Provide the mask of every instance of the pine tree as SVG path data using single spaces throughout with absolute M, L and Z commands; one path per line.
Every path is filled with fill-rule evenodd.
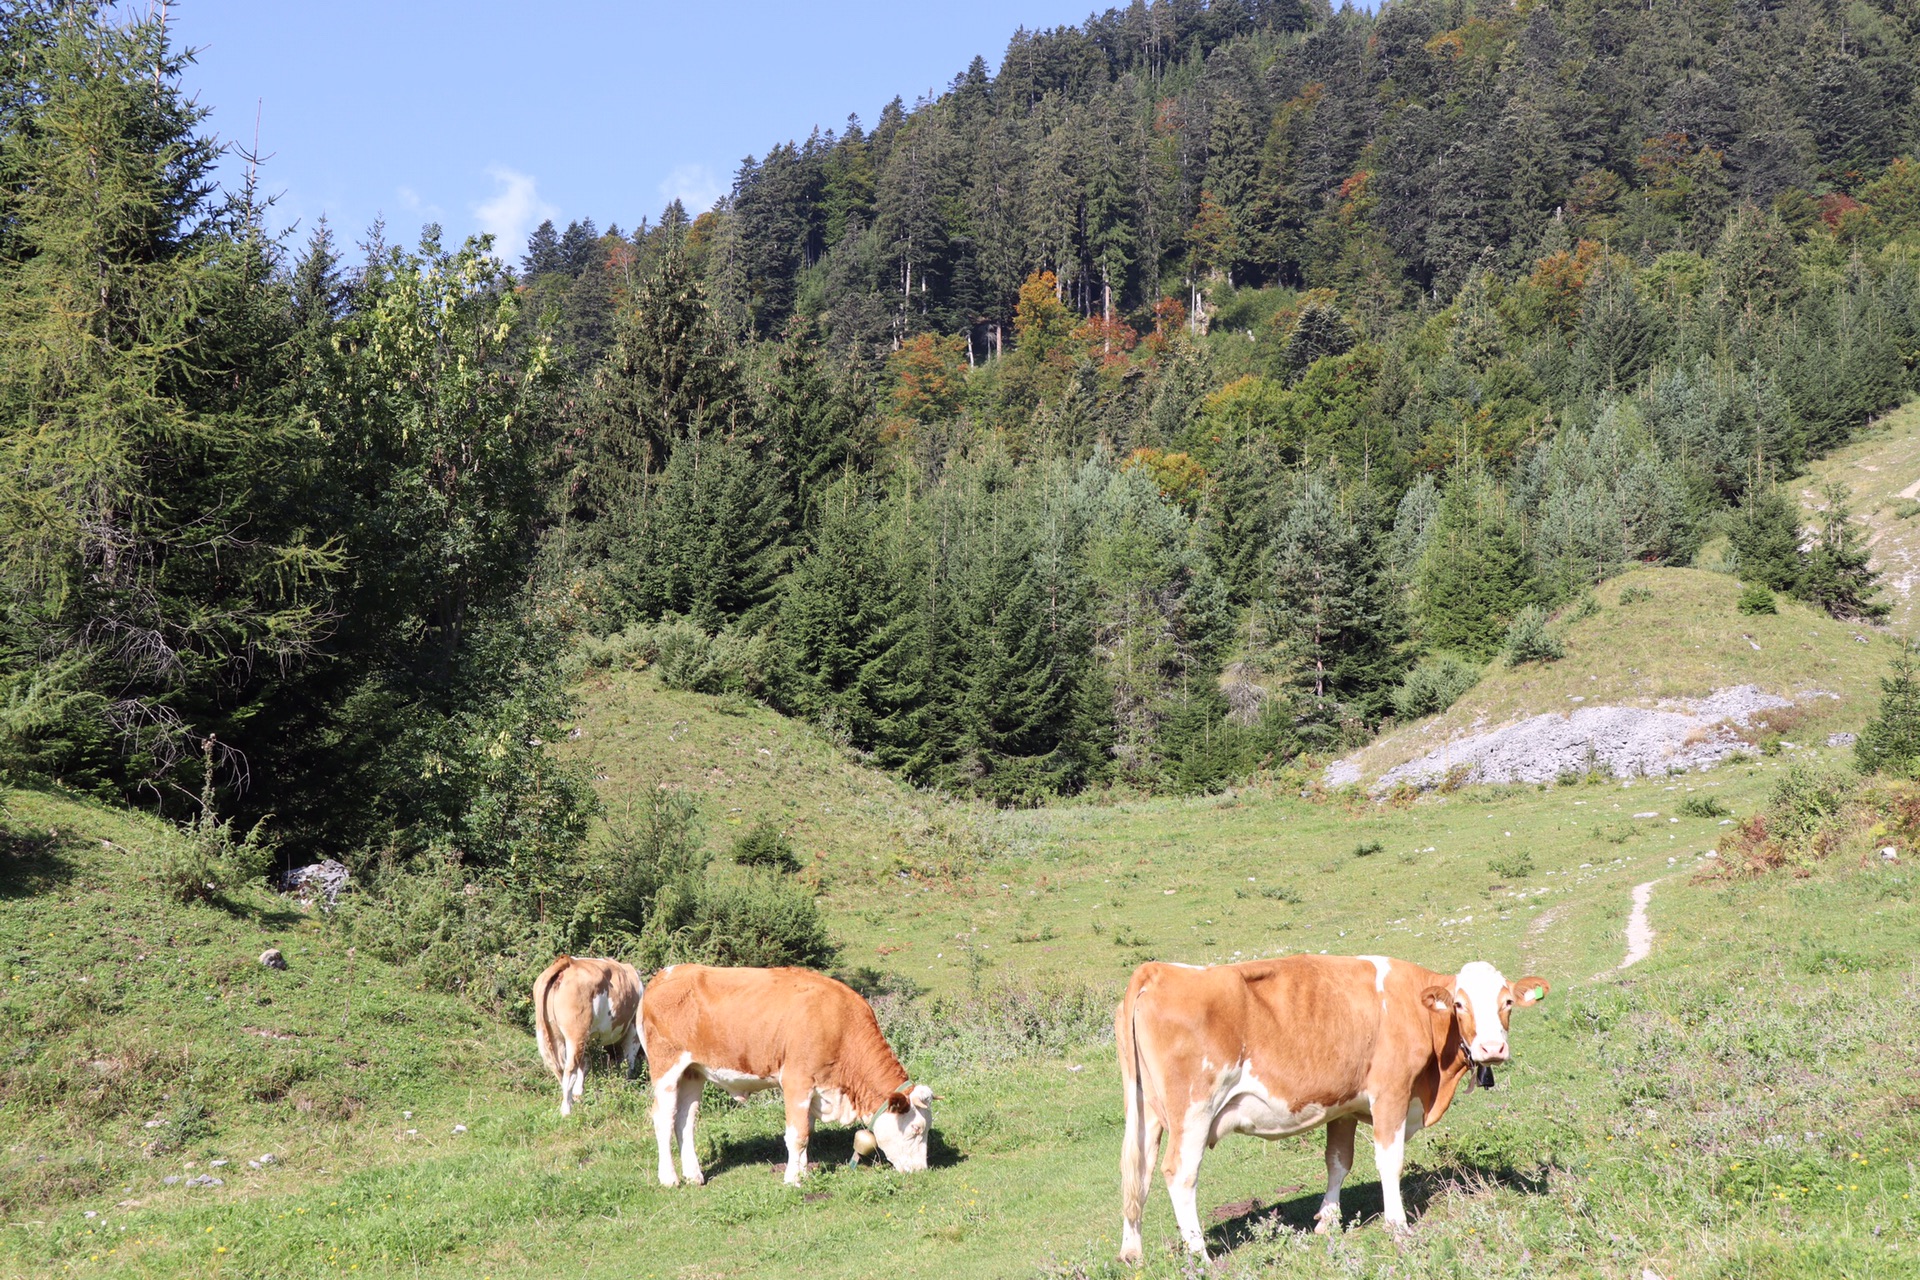
M 1525 557 L 1507 513 L 1505 498 L 1484 474 L 1462 468 L 1445 485 L 1429 542 L 1415 575 L 1420 637 L 1428 649 L 1454 652 L 1484 662 L 1501 648 L 1509 623 L 1533 597 Z
M 326 588 L 340 566 L 336 547 L 304 520 L 294 500 L 316 462 L 314 436 L 298 427 L 283 362 L 292 349 L 288 297 L 251 188 L 224 205 L 216 203 L 210 177 L 221 148 L 197 131 L 205 114 L 178 87 L 184 63 L 157 17 L 123 22 L 105 4 L 73 3 L 52 11 L 17 5 L 4 14 L 9 104 L 0 149 L 0 454 L 0 581 L 4 695 L 59 710 L 18 720 L 29 741 L 0 742 L 0 762 L 19 751 L 55 771 L 108 776 L 118 746 L 126 780 L 152 780 L 204 755 L 194 743 L 246 716 L 270 668 L 299 666 L 328 628 Z
M 1295 665 L 1296 679 L 1309 702 L 1311 717 L 1331 724 L 1345 718 L 1338 705 L 1372 694 L 1382 698 L 1402 673 L 1394 651 L 1399 632 L 1393 587 L 1386 568 L 1379 528 L 1368 500 L 1361 520 L 1344 511 L 1329 473 L 1313 473 L 1293 501 L 1278 535 L 1272 602 L 1275 629 Z M 1369 707 L 1376 716 L 1383 707 Z
M 736 363 L 727 351 L 684 253 L 671 247 L 653 262 L 632 298 L 620 307 L 611 350 L 595 374 L 584 408 L 590 453 L 584 479 L 595 515 L 616 514 L 636 499 L 649 474 L 662 468 L 679 440 L 730 430 L 741 408 L 742 395 Z
M 1863 728 L 1855 743 L 1856 762 L 1863 773 L 1885 772 L 1908 778 L 1920 775 L 1920 647 L 1910 641 L 1903 644 L 1895 658 L 1889 675 L 1881 679 L 1882 695 L 1877 716 Z
M 1774 591 L 1798 594 L 1805 568 L 1801 547 L 1802 532 L 1797 505 L 1772 484 L 1750 483 L 1743 503 L 1729 518 L 1728 535 L 1736 572 L 1744 582 L 1760 585 Z
M 1878 621 L 1892 612 L 1892 605 L 1873 598 L 1879 594 L 1879 574 L 1870 567 L 1871 553 L 1860 528 L 1851 522 L 1850 491 L 1842 481 L 1832 480 L 1824 488 L 1825 507 L 1796 592 L 1803 599 L 1822 608 L 1837 619 Z

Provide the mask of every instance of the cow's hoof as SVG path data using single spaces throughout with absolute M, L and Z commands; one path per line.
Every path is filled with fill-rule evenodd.
M 670 1173 L 659 1175 L 659 1181 L 662 1186 L 668 1188 L 678 1187 L 680 1181 L 678 1177 Z
M 1134 1266 L 1140 1265 L 1143 1257 L 1141 1248 L 1137 1246 L 1128 1246 L 1122 1248 L 1118 1255 L 1119 1261 L 1125 1265 Z
M 705 1181 L 703 1173 L 698 1172 L 688 1173 L 683 1175 L 683 1180 L 687 1185 L 698 1186 L 703 1186 Z

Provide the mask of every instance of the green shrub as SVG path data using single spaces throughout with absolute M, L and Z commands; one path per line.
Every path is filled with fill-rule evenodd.
M 1526 606 L 1509 627 L 1506 640 L 1506 662 L 1509 667 L 1516 667 L 1530 661 L 1553 661 L 1564 657 L 1564 643 L 1547 628 L 1547 612 L 1538 606 Z
M 1776 615 L 1778 611 L 1774 593 L 1761 583 L 1754 583 L 1746 586 L 1742 591 L 1737 602 L 1737 611 L 1743 615 Z
M 651 966 L 681 961 L 740 966 L 796 965 L 819 968 L 831 964 L 838 954 L 812 891 L 774 871 L 752 870 L 741 877 L 705 881 L 693 902 L 662 902 L 643 942 L 643 958 Z
M 764 868 L 782 872 L 794 872 L 800 869 L 801 864 L 789 838 L 770 818 L 762 817 L 740 835 L 733 847 L 732 856 L 735 863 L 743 866 Z
M 1384 847 L 1382 842 L 1376 839 L 1358 843 L 1353 850 L 1354 857 L 1367 857 L 1383 851 Z
M 772 661 L 771 641 L 765 634 L 710 633 L 684 617 L 670 616 L 654 624 L 632 623 L 621 631 L 602 638 L 586 637 L 578 641 L 567 665 L 573 668 L 624 669 L 655 668 L 665 688 L 717 695 L 757 695 L 764 689 Z
M 236 836 L 232 819 L 219 820 L 214 783 L 213 740 L 207 740 L 202 757 L 203 783 L 199 798 L 200 812 L 163 845 L 154 877 L 166 893 L 182 903 L 214 900 L 239 888 L 262 881 L 273 863 L 274 848 L 264 837 L 265 816 L 254 824 L 243 839 Z
M 1801 845 L 1807 844 L 1842 808 L 1853 792 L 1856 779 L 1851 772 L 1841 768 L 1825 767 L 1810 761 L 1795 760 L 1773 787 L 1765 814 L 1767 832 L 1774 838 Z
M 1698 818 L 1719 818 L 1729 816 L 1731 810 L 1717 797 L 1702 795 L 1690 795 L 1683 799 L 1677 807 L 1680 815 Z
M 342 896 L 336 912 L 357 948 L 368 956 L 410 970 L 425 989 L 463 995 L 490 1013 L 516 1021 L 529 1014 L 532 978 L 559 953 L 571 950 L 610 950 L 614 948 L 582 946 L 588 935 L 565 902 L 541 899 L 500 876 L 469 877 L 465 869 L 449 861 L 431 871 L 410 871 L 392 866 L 367 873 L 355 892 Z
M 1892 508 L 1895 518 L 1903 520 L 1910 519 L 1920 514 L 1920 501 L 1906 498 L 1896 498 L 1892 504 Z
M 1601 611 L 1601 606 L 1594 592 L 1590 590 L 1583 595 L 1575 608 L 1567 615 L 1566 622 L 1571 623 L 1578 622 L 1598 615 Z
M 1304 901 L 1304 897 L 1298 889 L 1290 885 L 1269 885 L 1260 888 L 1259 895 L 1263 898 L 1298 905 Z
M 1631 584 L 1624 587 L 1621 591 L 1617 602 L 1623 606 L 1653 600 L 1654 594 L 1649 588 L 1635 584 Z
M 1419 663 L 1391 695 L 1396 717 L 1407 720 L 1444 711 L 1478 683 L 1481 669 L 1449 654 L 1434 654 Z
M 1535 869 L 1535 865 L 1529 853 L 1523 851 L 1510 855 L 1496 856 L 1489 859 L 1488 866 L 1493 873 L 1505 880 L 1519 880 L 1531 875 Z

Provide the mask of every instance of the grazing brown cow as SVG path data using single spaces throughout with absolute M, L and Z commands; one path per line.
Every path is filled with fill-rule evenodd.
M 586 1062 L 591 1047 L 605 1046 L 623 1056 L 629 1077 L 644 1043 L 638 1015 L 645 986 L 634 968 L 617 960 L 578 958 L 561 955 L 536 979 L 533 988 L 534 1024 L 542 1058 L 560 1080 L 562 1116 L 569 1115 L 572 1103 L 581 1099 Z
M 692 964 L 671 966 L 656 974 L 643 1006 L 644 1037 L 654 1089 L 653 1115 L 662 1185 L 677 1185 L 670 1145 L 677 1129 L 682 1177 L 695 1185 L 704 1182 L 693 1141 L 703 1081 L 710 1081 L 738 1099 L 778 1085 L 785 1100 L 787 1161 L 785 1182 L 796 1185 L 805 1171 L 807 1146 L 814 1122 L 868 1123 L 881 1151 L 903 1172 L 927 1168 L 931 1089 L 910 1084 L 866 1001 L 844 983 L 801 968 L 718 968 Z
M 1326 1126 L 1328 1185 L 1317 1217 L 1320 1232 L 1339 1221 L 1339 1187 L 1352 1165 L 1356 1124 L 1371 1124 L 1387 1223 L 1398 1230 L 1407 1224 L 1399 1184 L 1407 1138 L 1440 1120 L 1469 1069 L 1489 1088 L 1494 1064 L 1507 1062 L 1509 1014 L 1515 1005 L 1531 1005 L 1547 993 L 1548 983 L 1532 976 L 1510 983 L 1490 964 L 1475 961 L 1452 977 L 1383 956 L 1300 956 L 1211 967 L 1148 963 L 1136 970 L 1115 1020 L 1124 1095 L 1122 1261 L 1138 1264 L 1142 1255 L 1140 1227 L 1154 1155 L 1166 1137 L 1164 1173 L 1182 1237 L 1192 1253 L 1204 1258 L 1205 1246 L 1196 1204 L 1197 1177 L 1203 1153 L 1231 1132 L 1275 1139 Z

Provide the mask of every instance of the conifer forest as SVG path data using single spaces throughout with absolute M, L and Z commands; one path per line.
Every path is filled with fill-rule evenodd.
M 339 856 L 367 875 L 486 877 L 497 938 L 538 926 L 558 943 L 705 907 L 673 889 L 675 865 L 589 857 L 592 781 L 558 752 L 583 668 L 646 663 L 670 686 L 765 702 L 911 783 L 1017 807 L 1090 791 L 1200 794 L 1300 758 L 1323 758 L 1456 697 L 1461 670 L 1547 642 L 1541 619 L 1629 564 L 1686 564 L 1714 538 L 1743 578 L 1854 620 L 1885 612 L 1842 500 L 1808 539 L 1783 485 L 1920 387 L 1920 10 L 1897 0 L 1390 1 L 1375 14 L 1308 0 L 1137 0 L 1072 27 L 1015 33 L 993 73 L 977 58 L 938 95 L 824 128 L 781 122 L 713 209 L 617 210 L 538 230 L 519 262 L 409 226 L 267 228 L 271 168 L 216 183 L 222 149 L 163 22 L 90 0 L 20 0 L 0 13 L 0 770 L 11 785 L 53 785 L 184 818 L 214 810 L 272 839 L 284 863 Z M 656 799 L 631 847 L 666 848 L 685 814 Z

